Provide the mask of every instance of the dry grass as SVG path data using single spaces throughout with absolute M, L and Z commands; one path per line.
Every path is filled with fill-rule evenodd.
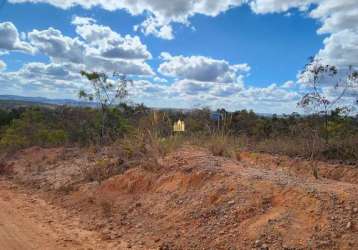
M 230 157 L 230 152 L 231 146 L 229 142 L 229 138 L 225 136 L 214 136 L 208 139 L 208 147 L 210 151 L 214 156 L 229 157 Z
M 314 151 L 316 155 L 319 150 L 319 147 L 312 148 L 311 152 L 310 153 L 306 147 L 306 143 L 302 140 L 294 140 L 286 138 L 275 138 L 273 139 L 267 139 L 259 142 L 253 146 L 254 149 L 260 152 L 262 152 L 274 154 L 284 154 L 290 156 L 295 156 L 302 155 L 300 156 L 310 157 L 312 153 L 312 151 Z
M 93 164 L 88 164 L 81 169 L 82 175 L 84 180 L 92 182 L 93 181 L 101 182 L 115 175 L 121 174 L 129 168 L 138 167 L 142 167 L 149 171 L 158 171 L 161 167 L 161 159 L 178 148 L 182 144 L 182 139 L 178 137 L 161 138 L 148 131 L 141 130 L 136 133 L 121 139 L 111 146 L 111 150 L 115 152 L 117 159 L 109 158 L 102 158 Z M 93 155 L 93 160 L 99 158 L 97 154 L 101 154 L 101 150 L 97 148 L 90 148 L 88 152 L 89 154 Z
M 226 135 L 209 135 L 211 136 L 206 136 L 194 137 L 189 139 L 189 143 L 202 147 L 204 146 L 204 147 L 208 148 L 211 153 L 215 156 L 231 158 L 235 160 L 240 161 L 241 159 L 241 148 L 243 148 L 243 146 L 242 141 L 238 138 Z
M 349 138 L 344 141 L 339 142 L 332 140 L 327 144 L 323 139 L 319 138 L 313 138 L 309 139 L 305 138 L 281 138 L 267 139 L 257 143 L 258 144 L 253 145 L 253 149 L 262 152 L 273 154 L 277 154 L 286 155 L 292 157 L 300 156 L 311 160 L 315 159 L 320 160 L 333 160 L 342 159 L 341 161 L 346 163 L 355 164 L 358 162 L 358 154 L 357 150 L 358 146 L 358 138 Z
M 183 138 L 179 136 L 173 136 L 165 138 L 160 137 L 155 133 L 148 130 L 143 130 L 125 138 L 118 142 L 118 146 L 122 151 L 124 158 L 129 162 L 131 166 L 141 166 L 147 170 L 155 171 L 161 168 L 160 160 L 172 152 L 178 149 L 183 143 Z

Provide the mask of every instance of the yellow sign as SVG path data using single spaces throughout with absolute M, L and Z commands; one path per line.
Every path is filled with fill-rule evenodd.
M 185 130 L 185 125 L 184 121 L 179 120 L 178 122 L 174 123 L 173 130 L 175 132 L 184 132 Z

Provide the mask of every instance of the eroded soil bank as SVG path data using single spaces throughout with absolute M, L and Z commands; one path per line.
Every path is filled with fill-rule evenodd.
M 92 164 L 95 159 L 104 158 L 116 160 L 115 149 L 101 151 L 94 155 L 78 149 L 50 149 L 32 148 L 18 153 L 6 161 L 6 168 L 9 173 L 0 185 L 0 202 L 1 208 L 0 243 L 8 249 L 49 249 L 358 249 L 358 168 L 353 166 L 334 165 L 325 163 L 318 163 L 319 180 L 312 176 L 312 163 L 297 159 L 260 154 L 242 153 L 239 161 L 213 156 L 206 150 L 188 146 L 168 156 L 161 164 L 161 168 L 153 170 L 136 167 L 102 182 L 86 181 L 83 175 L 83 166 Z

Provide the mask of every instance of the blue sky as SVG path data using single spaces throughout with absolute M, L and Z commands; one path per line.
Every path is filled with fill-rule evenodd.
M 316 56 L 328 63 L 340 66 L 358 65 L 358 57 L 352 54 L 358 47 L 356 40 L 358 33 L 353 21 L 358 20 L 358 4 L 353 0 L 334 1 L 330 0 L 297 0 L 288 2 L 280 0 L 226 0 L 215 4 L 210 0 L 202 0 L 199 5 L 187 0 L 177 0 L 169 4 L 164 0 L 139 0 L 137 5 L 130 1 L 119 1 L 115 6 L 108 0 L 69 1 L 49 0 L 9 0 L 0 11 L 0 94 L 13 94 L 54 98 L 76 98 L 77 91 L 88 84 L 77 74 L 82 69 L 110 72 L 115 70 L 128 75 L 136 81 L 130 92 L 132 101 L 144 103 L 151 106 L 188 108 L 208 106 L 213 108 L 222 107 L 230 109 L 253 109 L 259 112 L 288 113 L 298 110 L 296 104 L 305 89 L 297 79 L 298 73 L 307 62 L 308 57 Z

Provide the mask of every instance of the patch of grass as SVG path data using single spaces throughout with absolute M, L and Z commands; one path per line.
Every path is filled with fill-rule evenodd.
M 278 137 L 280 138 L 275 138 L 263 140 L 254 145 L 253 149 L 257 151 L 262 152 L 273 154 L 277 154 L 286 155 L 292 157 L 298 156 L 303 157 L 307 159 L 328 160 L 335 160 L 340 159 L 347 163 L 356 163 L 358 160 L 358 154 L 357 150 L 358 146 L 358 138 L 356 137 L 347 138 L 345 141 L 330 141 L 329 143 L 325 143 L 323 139 L 319 138 L 314 138 L 309 140 L 306 138 L 292 138 Z
M 214 137 L 210 137 L 208 143 L 208 147 L 210 151 L 214 156 L 229 157 L 231 156 L 230 151 L 231 148 L 229 142 L 229 138 L 226 136 L 212 136 Z
M 309 158 L 310 154 L 307 149 L 305 144 L 303 144 L 303 141 L 294 140 L 290 139 L 278 138 L 272 138 L 274 139 L 269 139 L 263 140 L 254 145 L 254 149 L 259 152 L 262 152 L 274 154 L 284 154 L 290 156 L 296 156 L 301 155 L 305 154 L 303 155 Z M 319 148 L 314 149 L 317 151 L 318 149 Z
M 161 167 L 160 160 L 169 154 L 177 149 L 181 146 L 183 142 L 183 138 L 179 136 L 164 137 L 160 137 L 155 133 L 148 130 L 143 130 L 138 132 L 119 141 L 119 145 L 118 146 L 122 151 L 124 157 L 128 162 L 132 166 L 141 166 L 147 170 L 154 171 L 158 170 Z
M 178 135 L 179 136 L 173 136 L 165 138 L 156 138 L 158 145 L 159 150 L 161 157 L 164 157 L 173 152 L 174 152 L 183 145 L 184 141 L 184 139 L 182 136 Z
M 243 148 L 243 145 L 241 140 L 232 136 L 226 135 L 210 135 L 208 136 L 194 137 L 189 140 L 191 144 L 199 146 L 208 148 L 211 153 L 215 156 L 230 158 L 239 161 L 241 160 L 241 148 Z

